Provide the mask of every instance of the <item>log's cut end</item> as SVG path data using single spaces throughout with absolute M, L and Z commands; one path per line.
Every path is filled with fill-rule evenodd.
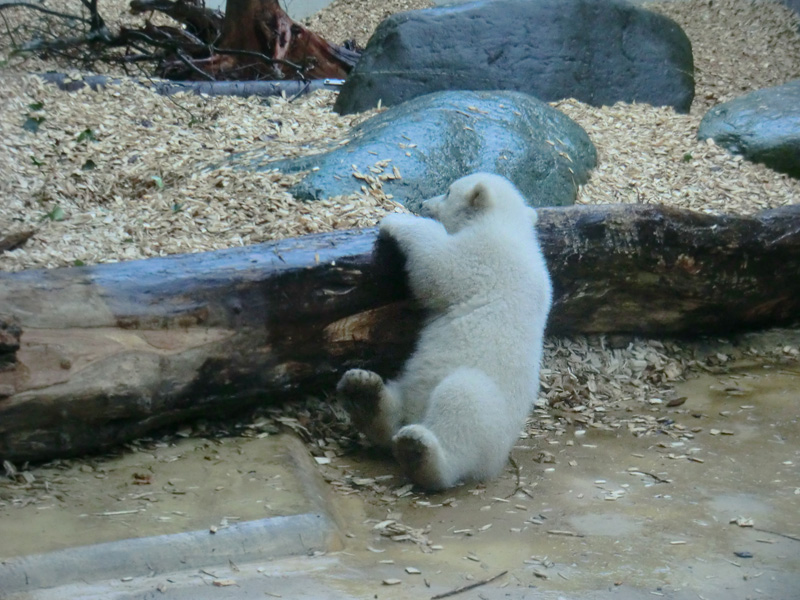
M 41 456 L 72 454 L 114 446 L 127 437 L 123 432 L 148 431 L 147 423 L 152 426 L 170 421 L 169 415 L 178 407 L 189 410 L 192 402 L 184 396 L 207 380 L 203 367 L 211 357 L 222 355 L 228 351 L 235 332 L 221 329 L 199 329 L 179 331 L 149 330 L 134 331 L 100 327 L 74 330 L 30 329 L 23 332 L 12 361 L 6 362 L 0 372 L 0 457 L 22 460 L 37 459 Z

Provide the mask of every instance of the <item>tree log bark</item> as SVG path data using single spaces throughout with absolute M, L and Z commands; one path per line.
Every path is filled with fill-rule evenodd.
M 218 11 L 206 8 L 204 4 L 191 2 L 164 0 L 130 0 L 130 13 L 136 15 L 157 11 L 165 14 L 184 25 L 191 34 L 205 41 L 209 42 L 218 39 L 222 31 L 225 17 Z
M 243 248 L 96 266 L 0 274 L 0 458 L 13 461 L 42 460 L 102 450 L 171 423 L 199 416 L 227 416 L 242 409 L 307 393 L 330 392 L 343 369 L 358 365 L 391 377 L 410 353 L 424 317 L 409 300 L 401 255 L 390 241 L 377 240 L 375 229 L 310 236 Z M 796 322 L 800 304 L 800 205 L 768 211 L 752 217 L 714 216 L 656 206 L 612 205 L 540 209 L 538 231 L 554 284 L 555 296 L 548 334 L 629 333 L 656 336 L 723 332 Z
M 149 43 L 177 51 L 160 67 L 159 76 L 174 80 L 282 80 L 345 79 L 360 57 L 360 53 L 331 43 L 290 18 L 277 0 L 227 0 L 224 15 L 195 0 L 131 0 L 131 13 L 162 12 L 184 25 L 183 29 L 161 25 L 157 26 L 148 21 L 143 29 L 122 28 L 116 44 Z
M 344 79 L 359 59 L 360 53 L 330 43 L 317 34 L 291 19 L 276 0 L 227 0 L 224 19 L 221 23 L 208 17 L 214 12 L 185 2 L 166 0 L 134 0 L 131 7 L 141 12 L 146 6 L 161 11 L 192 26 L 192 33 L 209 45 L 212 55 L 199 59 L 188 45 L 183 48 L 196 57 L 190 61 L 194 69 L 187 70 L 183 61 L 170 61 L 163 66 L 162 75 L 170 79 L 196 79 L 201 73 L 216 80 L 307 79 Z M 162 27 L 161 32 L 176 39 L 172 32 Z M 213 38 L 204 34 L 215 31 Z

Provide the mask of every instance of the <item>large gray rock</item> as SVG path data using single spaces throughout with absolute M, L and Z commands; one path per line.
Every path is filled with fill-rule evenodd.
M 702 119 L 698 132 L 698 139 L 711 138 L 719 145 L 754 162 L 760 162 L 778 171 L 787 173 L 795 177 L 800 177 L 800 78 L 783 85 L 759 90 L 714 107 Z
M 489 0 L 401 13 L 391 16 L 380 24 L 341 91 L 335 109 L 343 115 L 375 107 L 379 100 L 387 107 L 430 92 L 455 89 L 478 90 L 505 89 L 525 92 L 547 101 L 571 97 L 593 105 L 609 105 L 619 101 L 668 106 L 687 113 L 694 95 L 693 61 L 690 41 L 678 24 L 668 18 L 619 0 Z
M 402 178 L 381 181 L 383 190 L 416 213 L 423 200 L 441 193 L 457 178 L 476 171 L 494 172 L 506 176 L 515 183 L 533 206 L 555 206 L 573 204 L 578 185 L 587 181 L 589 171 L 596 163 L 596 150 L 584 130 L 565 115 L 533 97 L 517 92 L 481 92 L 460 91 L 437 93 L 421 97 L 389 109 L 352 129 L 349 143 L 326 153 L 295 159 L 272 161 L 252 150 L 230 158 L 234 165 L 253 170 L 278 169 L 288 172 L 312 170 L 291 192 L 297 197 L 311 200 L 358 192 L 366 182 L 352 175 L 356 172 L 374 177 L 379 170 L 391 175 L 395 166 Z M 384 167 L 374 168 L 379 161 Z

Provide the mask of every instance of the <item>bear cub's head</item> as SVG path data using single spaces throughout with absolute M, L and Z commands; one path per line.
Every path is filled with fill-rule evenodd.
M 510 224 L 523 224 L 527 227 L 535 225 L 537 217 L 535 210 L 526 205 L 523 197 L 514 185 L 507 179 L 499 175 L 487 173 L 476 173 L 461 178 L 452 183 L 447 192 L 443 195 L 426 200 L 421 209 L 421 215 L 432 218 L 442 223 L 448 233 L 453 234 L 484 219 L 499 219 Z

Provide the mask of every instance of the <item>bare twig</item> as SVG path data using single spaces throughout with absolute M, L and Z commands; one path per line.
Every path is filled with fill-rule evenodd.
M 87 36 L 79 36 L 68 38 L 60 38 L 50 41 L 45 41 L 41 40 L 35 41 L 30 41 L 23 44 L 20 49 L 26 52 L 53 51 L 75 48 L 91 43 Z
M 515 495 L 520 491 L 526 492 L 522 489 L 521 480 L 521 467 L 516 461 L 512 455 L 509 455 L 509 460 L 513 467 L 515 468 L 516 482 L 515 490 L 505 498 L 509 498 Z
M 508 573 L 509 571 L 505 570 L 500 573 L 492 577 L 474 582 L 470 584 L 442 593 L 432 596 L 430 600 L 437 600 L 448 597 L 485 585 L 494 581 Z
M 107 29 L 103 19 L 99 14 L 97 7 L 97 0 L 81 0 L 82 4 L 89 10 L 90 16 L 90 28 L 92 32 L 104 32 L 107 34 Z
M 13 33 L 7 19 L 6 19 L 5 15 L 0 12 L 0 18 L 2 18 L 6 31 L 8 37 L 11 43 L 11 48 L 17 48 L 17 42 L 15 41 Z
M 548 530 L 547 533 L 551 535 L 557 535 L 571 537 L 577 537 L 581 538 L 586 536 L 582 534 L 566 530 Z
M 800 542 L 800 536 L 797 536 L 789 534 L 774 531 L 762 528 L 754 527 L 754 530 L 786 538 L 791 540 Z
M 650 477 L 657 483 L 671 483 L 671 480 L 665 479 L 658 476 L 650 472 L 643 471 L 639 470 L 628 471 L 631 473 L 639 473 Z
M 217 81 L 214 77 L 194 64 L 190 58 L 186 56 L 183 52 L 177 51 L 176 55 L 179 60 L 193 71 L 197 73 L 202 77 L 210 81 Z
M 165 95 L 166 99 L 180 109 L 188 114 L 190 118 L 189 125 L 193 123 L 201 121 L 203 117 L 198 117 L 182 104 L 175 99 L 171 94 Z M 140 76 L 149 81 L 151 85 L 155 87 L 155 83 L 150 75 L 144 71 L 141 65 L 135 65 L 138 69 Z
M 246 50 L 221 49 L 209 44 L 209 49 L 213 52 L 225 55 L 233 55 L 250 56 L 261 59 L 269 64 L 278 64 L 286 66 L 296 70 L 297 74 L 302 76 L 304 71 L 303 67 L 290 61 L 279 59 L 273 59 L 262 53 Z
M 132 54 L 121 56 L 112 56 L 106 59 L 109 63 L 119 63 L 123 65 L 144 62 L 154 62 L 163 59 L 163 57 L 155 54 L 148 54 L 142 49 L 136 48 L 141 54 Z
M 293 102 L 306 93 L 309 88 L 311 84 L 311 82 L 309 81 L 305 81 L 305 83 L 304 87 L 288 100 L 289 104 Z

